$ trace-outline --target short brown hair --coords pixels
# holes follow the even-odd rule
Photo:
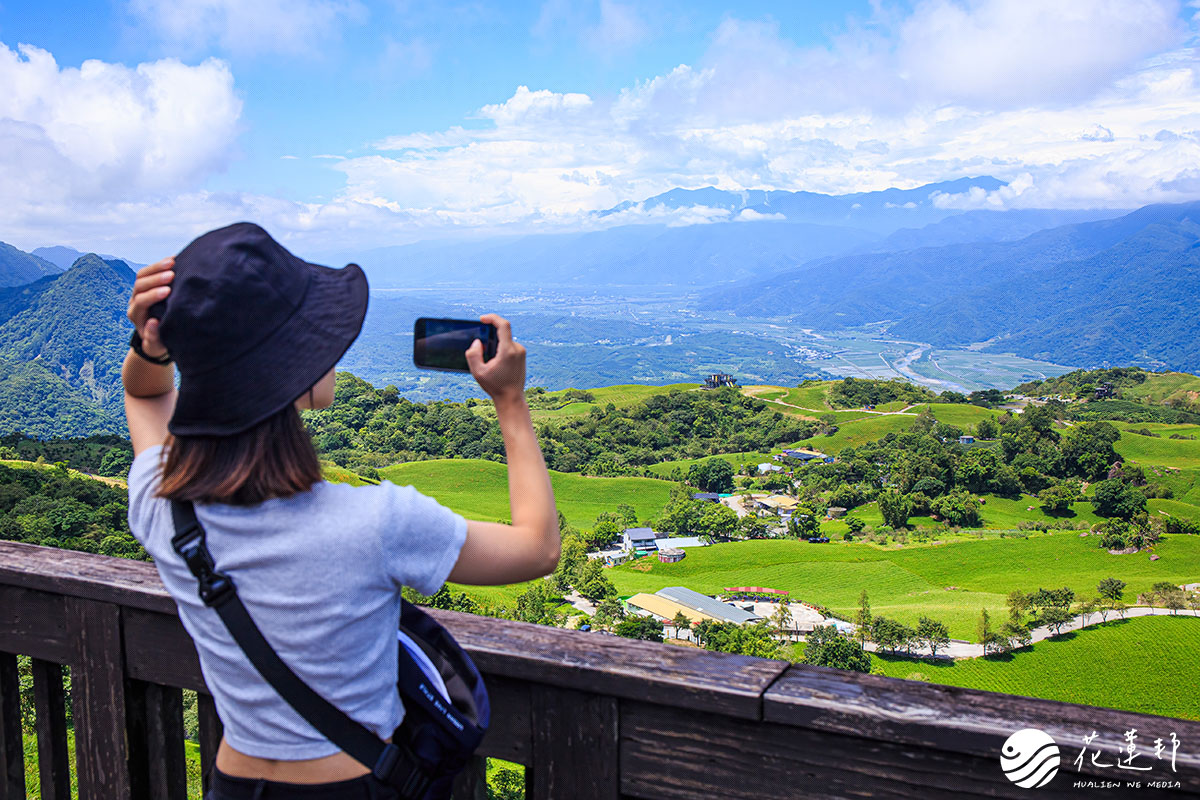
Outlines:
[[[309,434],[295,406],[289,403],[286,407],[244,432],[226,436],[169,436],[164,448],[166,454],[161,484],[156,495],[170,499],[243,505],[253,505],[272,498],[285,498],[310,489],[322,476],[320,464]]]

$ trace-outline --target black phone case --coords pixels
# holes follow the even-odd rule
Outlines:
[[[414,324],[414,343],[413,360],[416,367],[427,370],[457,373],[469,373],[464,354],[461,368],[434,366],[422,363],[423,350],[419,346],[425,338],[426,322],[443,322],[460,323],[465,327],[474,327],[483,324],[475,320],[469,320],[446,318],[418,318]],[[489,337],[484,343],[484,362],[488,361],[496,355],[498,344],[498,333],[494,325],[487,323]]]

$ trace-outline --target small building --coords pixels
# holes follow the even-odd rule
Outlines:
[[[1101,383],[1095,389],[1093,398],[1097,400],[1114,397],[1115,395],[1115,389],[1111,383]]]
[[[672,547],[658,549],[658,557],[661,563],[674,563],[682,560],[685,556],[685,552],[683,549]]]
[[[961,435],[958,440],[960,444],[966,445],[975,443],[975,437],[968,435]]]
[[[783,467],[767,463],[759,463],[757,467],[758,474],[762,475],[770,472],[777,473],[783,471]]]
[[[622,549],[632,554],[639,554],[651,553],[657,551],[656,538],[663,538],[660,534],[647,527],[627,528],[622,535]]]
[[[832,506],[827,509],[827,516],[831,519],[838,519],[846,515],[847,509],[843,507],[836,507]]]
[[[706,377],[704,389],[714,389],[722,387],[737,387],[737,379],[732,375],[725,373],[715,373]]]
[[[709,502],[719,503],[721,496],[719,493],[707,492],[696,492],[691,495],[692,499]]]
[[[706,620],[722,621],[714,617],[664,597],[654,594],[638,593],[623,601],[623,605],[626,611],[641,616],[651,616],[664,622],[673,620],[677,614],[682,613],[692,624]]]
[[[795,508],[799,505],[799,499],[785,495],[770,495],[770,496],[759,498],[755,502],[761,509],[782,514],[790,515]]]
[[[794,460],[799,461],[803,464],[807,464],[814,461],[821,461],[825,463],[834,463],[834,458],[818,451],[808,450],[786,449],[782,451],[782,456]]]
[[[668,600],[714,619],[739,625],[760,620],[763,618],[753,613],[683,587],[667,587],[656,592],[657,596]]]
[[[655,540],[656,549],[661,550],[665,548],[680,548],[703,547],[708,546],[709,543],[698,537],[674,537],[660,538]]]

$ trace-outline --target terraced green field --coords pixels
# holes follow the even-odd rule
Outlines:
[[[1005,598],[1009,591],[1069,586],[1081,595],[1094,596],[1098,582],[1112,575],[1126,581],[1129,600],[1162,579],[1178,584],[1200,580],[1200,536],[1171,535],[1154,548],[1160,559],[1151,563],[1144,553],[1131,556],[1113,556],[1097,547],[1093,538],[1080,538],[1075,531],[1016,538],[996,538],[887,549],[863,543],[833,542],[821,545],[785,540],[764,540],[729,543],[690,549],[682,561],[668,565],[649,559],[612,568],[608,573],[622,595],[680,585],[705,593],[717,593],[727,586],[756,585],[788,590],[798,599],[830,608],[833,612],[851,619],[863,588],[867,588],[874,611],[914,625],[923,614],[945,621],[952,637],[973,640],[981,607],[1001,617],[1007,614]]]
[[[1145,428],[1161,433],[1161,438],[1149,437],[1126,431],[1122,432],[1121,438],[1114,446],[1118,453],[1127,460],[1144,465],[1156,465],[1179,468],[1195,466],[1200,463],[1200,436],[1196,439],[1168,439],[1171,433],[1178,432],[1184,435],[1196,435],[1197,426],[1177,425],[1159,425],[1152,427],[1148,425],[1131,425],[1135,429]]]
[[[685,473],[694,464],[713,458],[718,458],[729,462],[736,470],[744,464],[772,463],[771,458],[771,453],[762,451],[722,454],[694,459],[685,459],[662,462],[650,466],[649,470],[655,474],[666,478],[674,468],[678,467]]]
[[[467,459],[412,462],[379,469],[380,476],[398,484],[411,485],[457,512],[474,519],[497,520],[510,518],[506,465],[495,462]],[[550,471],[557,505],[572,525],[591,529],[597,515],[604,511],[614,511],[619,504],[628,503],[634,507],[639,518],[657,516],[666,502],[671,484],[658,479],[635,477],[603,478]]]
[[[845,448],[851,446],[856,447],[884,436],[890,432],[900,432],[912,427],[914,416],[893,414],[891,415],[873,415],[857,420],[839,424],[839,431],[831,436],[818,436],[799,442],[800,446],[806,446],[826,453],[835,455]]]
[[[1200,694],[1193,689],[1200,670],[1200,618],[1190,617],[1152,616],[1113,621],[1049,639],[1009,655],[938,663],[872,654],[872,662],[892,677],[905,678],[916,671],[927,677],[930,682],[1200,721]],[[1169,730],[1138,731],[1143,741],[1169,737]]]
[[[910,411],[915,414],[926,408],[930,409],[934,417],[939,421],[965,429],[973,428],[981,420],[987,418],[994,418],[1000,416],[1002,412],[973,405],[948,403],[931,403],[914,406]]]
[[[1169,398],[1182,396],[1189,392],[1200,392],[1200,377],[1186,373],[1171,372],[1149,375],[1144,383],[1128,387],[1122,387],[1121,392],[1122,397],[1126,399],[1144,400],[1153,403],[1160,403]]]

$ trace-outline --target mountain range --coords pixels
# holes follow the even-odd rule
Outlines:
[[[973,347],[1079,366],[1115,363],[1200,371],[1200,324],[1192,310],[1200,296],[1200,203],[1149,206],[1130,212],[1106,210],[955,211],[937,197],[1003,186],[987,176],[910,189],[837,196],[772,191],[674,190],[641,202],[639,208],[668,212],[708,209],[704,216],[728,221],[689,225],[637,224],[584,232],[425,242],[361,253],[359,258],[375,289],[429,287],[434,292],[378,294],[362,335],[346,357],[346,366],[374,381],[394,383],[421,400],[462,395],[465,383],[414,372],[409,361],[411,317],[434,310],[454,317],[470,314],[472,293],[450,291],[465,286],[498,290],[562,289],[514,312],[527,339],[544,353],[529,378],[552,389],[575,383],[667,382],[694,378],[695,370],[736,371],[757,382],[793,383],[816,370],[792,352],[733,323],[755,320],[827,331],[868,326],[887,337],[945,348]],[[77,435],[124,431],[119,372],[129,328],[125,312],[134,263],[57,246],[26,252],[0,243],[0,434],[17,428],[36,435]],[[591,317],[610,303],[603,298],[650,298],[666,313],[611,313],[601,321]],[[582,305],[565,299],[596,296]],[[611,208],[609,218],[633,207]]]

